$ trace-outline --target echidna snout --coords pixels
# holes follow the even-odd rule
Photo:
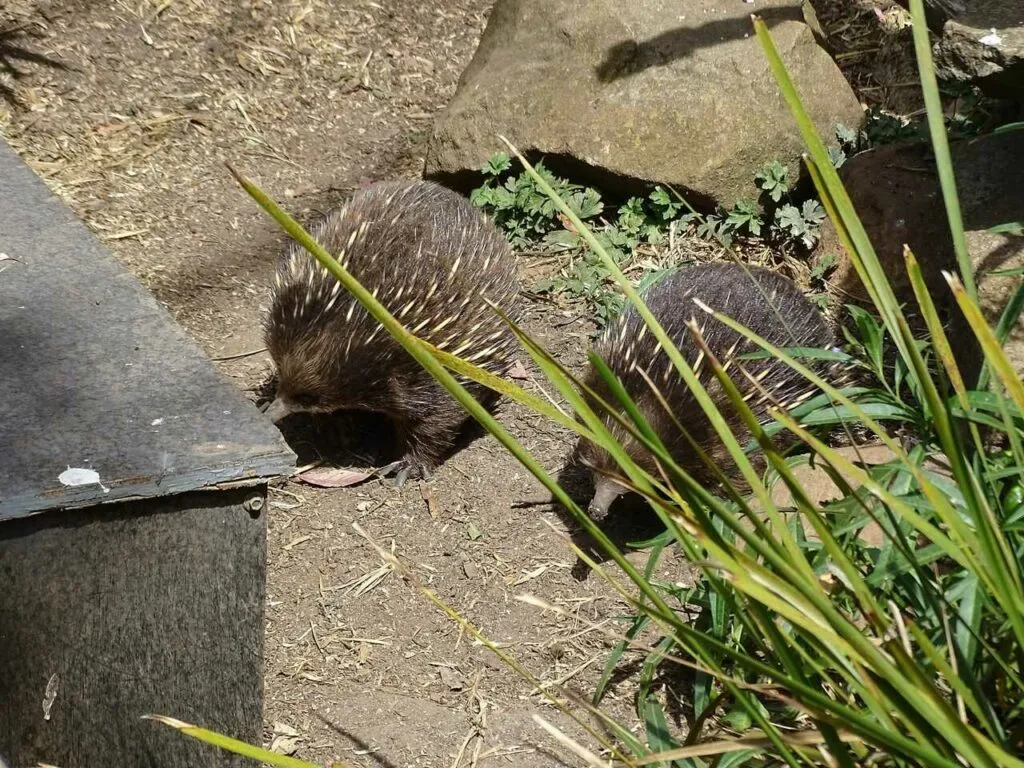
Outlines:
[[[577,446],[576,459],[588,470],[594,485],[594,491],[588,506],[588,515],[595,521],[603,520],[608,514],[613,503],[621,496],[629,492],[627,488],[615,480],[613,476],[622,476],[623,472],[611,454],[602,447],[589,440],[581,438]],[[604,422],[612,437],[629,456],[647,471],[654,472],[655,468],[644,453],[643,448],[618,422],[605,418]]]
[[[289,402],[278,395],[268,406],[265,411],[266,416],[276,423],[280,422],[294,411]]]
[[[264,413],[277,424],[292,413],[328,413],[356,405],[367,408],[371,406],[358,382],[346,384],[339,379],[337,358],[330,354],[329,337],[310,327],[301,335],[296,333],[284,343],[277,333],[268,333],[268,349],[277,368],[278,378],[276,397]]]
[[[629,490],[608,476],[594,475],[595,490],[587,510],[590,517],[596,521],[600,521],[606,518],[613,503]]]

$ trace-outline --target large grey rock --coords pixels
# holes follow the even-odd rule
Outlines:
[[[899,298],[914,303],[903,256],[903,245],[908,244],[921,265],[932,296],[940,305],[949,301],[951,293],[940,272],[956,269],[956,261],[930,144],[910,144],[884,147],[858,155],[845,164],[840,174],[860,218]],[[1024,168],[1024,133],[1012,132],[953,144],[951,150],[968,246],[977,279],[981,306],[989,321],[995,323],[1021,278],[991,274],[998,271],[1024,267],[1024,237],[1007,233],[994,234],[986,231],[999,224],[1024,221],[1024,188],[1015,169]],[[857,299],[866,299],[865,291],[835,235],[830,223],[826,223],[820,248],[843,255],[833,280],[848,294]],[[1016,369],[1024,373],[1024,323],[1018,322],[1005,347]],[[953,312],[954,330],[965,343],[967,330],[959,325],[959,313]]]
[[[937,75],[946,79],[973,83],[991,95],[1024,100],[1024,2],[1020,0],[971,0],[963,13],[947,21],[934,48]]]
[[[788,163],[794,173],[803,146],[792,117],[781,96],[753,30],[749,14],[756,12],[765,20],[808,109],[822,134],[831,136],[836,122],[859,126],[864,113],[855,95],[804,19],[800,0],[767,0],[749,4],[733,0],[635,0],[629,4],[608,0],[577,3],[566,0],[497,0],[475,55],[463,74],[454,98],[434,124],[424,175],[461,188],[493,152],[503,149],[497,135],[504,134],[520,149],[572,162],[574,175],[595,181],[626,180],[667,183],[689,192],[694,202],[733,204],[737,199],[756,197],[753,177],[759,167],[775,158]]]

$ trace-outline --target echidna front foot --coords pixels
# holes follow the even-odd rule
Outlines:
[[[391,463],[380,470],[379,473],[383,478],[395,474],[394,488],[402,488],[411,476],[426,481],[431,480],[432,474],[425,464],[419,462],[412,458],[407,457]]]
[[[402,465],[396,474],[395,483],[395,488],[402,488],[411,475],[412,476],[424,481],[429,481],[432,477],[431,473],[425,465],[409,460],[403,460],[400,464]]]

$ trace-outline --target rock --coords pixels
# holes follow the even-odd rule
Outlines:
[[[793,119],[780,94],[748,17],[754,10],[765,20],[807,107],[822,134],[831,137],[836,123],[860,126],[864,112],[852,90],[805,20],[800,0],[766,0],[755,5],[717,0],[636,0],[628,4],[607,0],[577,3],[566,0],[497,0],[476,53],[460,80],[455,96],[434,124],[424,175],[462,189],[475,181],[473,173],[495,152],[503,149],[497,135],[506,135],[521,151],[548,156],[548,165],[589,183],[624,185],[628,192],[644,183],[666,183],[689,193],[694,204],[720,203],[730,207],[740,198],[756,199],[753,177],[761,165],[778,158],[795,172],[803,145]]]
[[[844,498],[844,494],[820,459],[811,464],[798,463],[791,466],[791,471],[808,500],[817,508]],[[836,452],[847,460],[863,469],[868,469],[898,460],[895,454],[884,444],[875,443],[837,448]],[[882,547],[888,538],[883,528],[877,522],[869,522],[858,532],[858,537],[864,544],[874,547]],[[771,488],[771,500],[781,509],[797,507],[790,489],[782,482],[778,482]],[[933,456],[924,461],[923,468],[934,475],[949,478],[948,459],[942,456]],[[801,516],[805,534],[810,540],[821,541],[807,516]],[[862,486],[851,472],[838,471],[839,476],[854,489]]]
[[[1024,4],[1019,0],[971,0],[965,12],[943,24],[940,37],[933,48],[937,75],[944,79],[973,83],[992,96],[1024,100]]]
[[[919,261],[931,295],[941,305],[950,301],[952,295],[940,271],[957,269],[954,251],[930,144],[889,145],[851,158],[839,173],[899,299],[914,303],[903,257],[903,245],[907,243]],[[996,234],[986,231],[995,225],[1024,221],[1024,188],[1017,173],[1008,170],[1024,167],[1024,132],[1011,132],[953,144],[951,148],[968,247],[974,266],[982,309],[990,322],[994,323],[1021,278],[992,275],[993,271],[1024,267],[1024,237],[1008,233]],[[858,300],[867,300],[864,290],[829,221],[822,228],[821,252],[834,251],[842,257],[832,279],[841,290]],[[1016,370],[1024,372],[1024,323],[1019,322],[1005,346]],[[970,333],[954,311],[953,333],[967,341]]]

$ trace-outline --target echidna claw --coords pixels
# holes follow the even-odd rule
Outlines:
[[[425,481],[430,480],[431,474],[425,467],[407,459],[401,459],[387,465],[379,470],[378,474],[383,477],[395,474],[394,487],[398,488],[402,488],[410,477],[414,475]]]
[[[396,475],[394,484],[396,488],[402,488],[408,479],[413,469],[412,465],[408,463],[404,463],[402,467],[398,471]]]

